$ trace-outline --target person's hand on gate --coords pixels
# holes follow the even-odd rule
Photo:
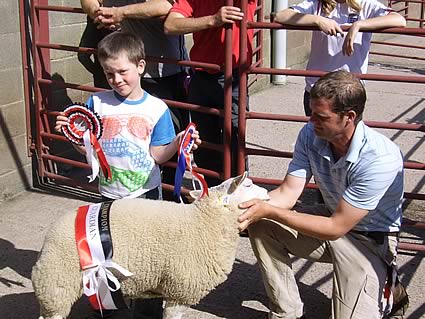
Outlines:
[[[221,26],[226,23],[235,23],[235,21],[240,21],[242,20],[244,15],[238,7],[226,6],[224,6],[220,8],[220,9],[214,16],[214,26],[217,27]]]
[[[349,56],[351,56],[354,52],[354,42],[358,33],[360,29],[359,24],[356,22],[352,24],[345,37],[342,49],[344,55]]]
[[[115,30],[119,29],[120,25],[120,24],[124,19],[124,15],[122,9],[122,7],[100,7],[96,12],[96,17],[94,20],[94,22],[110,30]]]
[[[344,37],[344,33],[339,24],[335,21],[331,19],[324,17],[318,16],[317,19],[316,25],[321,31],[327,35],[332,36],[338,36],[338,34]]]

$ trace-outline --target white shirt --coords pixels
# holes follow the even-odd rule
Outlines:
[[[354,44],[354,52],[352,56],[344,56],[342,52],[342,46],[345,38],[340,35],[336,36],[329,36],[320,31],[313,31],[311,43],[311,48],[310,57],[307,66],[307,70],[333,71],[340,70],[344,70],[354,73],[367,73],[368,57],[372,35],[370,32],[359,32],[356,37]],[[376,0],[359,0],[362,8],[359,14],[345,3],[337,3],[335,8],[327,18],[334,20],[340,25],[349,25],[358,20],[364,20],[388,14],[392,10]],[[290,7],[295,11],[304,14],[309,14],[325,16],[321,9],[321,2],[318,0],[307,0]],[[318,79],[317,77],[306,77],[306,91],[310,92],[311,88]]]

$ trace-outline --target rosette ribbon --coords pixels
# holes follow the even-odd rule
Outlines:
[[[66,138],[73,143],[79,145],[84,145],[87,153],[86,157],[88,162],[92,169],[92,174],[88,178],[91,183],[97,176],[99,172],[99,164],[103,174],[107,180],[110,180],[112,175],[104,153],[98,141],[103,133],[102,123],[100,117],[97,113],[89,109],[87,105],[80,103],[75,103],[70,105],[64,110],[64,114],[68,119],[68,125],[62,127],[62,131]]]
[[[174,195],[180,198],[181,189],[183,178],[184,172],[188,169],[191,173],[193,178],[199,183],[201,190],[200,194],[198,198],[199,199],[203,198],[204,196],[208,196],[208,186],[205,180],[202,175],[194,171],[191,163],[190,152],[194,144],[194,140],[192,136],[196,128],[195,123],[189,123],[186,129],[178,149],[178,160],[175,177]]]
[[[118,280],[108,268],[112,268],[116,270],[124,276],[129,277],[133,275],[132,273],[110,260],[106,260],[101,264],[83,271],[83,286],[84,294],[88,297],[90,302],[95,309],[98,309],[103,317],[102,309],[116,309],[116,306],[111,294],[120,290],[120,284]]]
[[[99,172],[99,165],[102,170],[103,174],[107,180],[111,180],[112,176],[111,170],[109,164],[108,164],[104,153],[99,143],[97,138],[92,133],[90,130],[86,130],[83,135],[83,139],[86,152],[86,158],[88,163],[92,169],[92,174],[88,176],[90,182],[92,182],[97,176]],[[93,155],[96,154],[97,158]]]

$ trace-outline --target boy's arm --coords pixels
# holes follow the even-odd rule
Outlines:
[[[175,137],[171,143],[165,145],[155,146],[151,146],[150,149],[151,156],[152,156],[157,164],[162,164],[169,160],[177,151],[182,139],[185,132],[183,130]],[[194,144],[191,150],[196,150],[202,142],[199,136],[199,132],[195,130],[192,135],[192,137],[194,140]]]
[[[118,7],[101,7],[96,10],[96,17],[95,22],[101,23],[105,25],[119,25],[123,20],[131,18],[132,19],[146,19],[164,16],[167,15],[172,6],[173,1],[163,0],[152,0]]]
[[[167,34],[172,34],[176,35],[196,32],[204,30],[210,28],[219,27],[226,23],[233,23],[236,21],[241,21],[243,17],[243,14],[238,7],[227,6],[223,6],[216,13],[212,15],[194,18],[192,17],[186,17],[182,14],[178,12],[170,12],[167,17],[164,24],[164,32]]]
[[[151,156],[152,156],[157,164],[162,164],[169,160],[177,151],[178,145],[177,135],[176,138],[170,143],[166,145],[156,146],[151,146],[150,149]]]

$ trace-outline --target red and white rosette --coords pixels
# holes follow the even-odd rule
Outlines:
[[[89,164],[92,168],[92,173],[89,177],[89,182],[91,182],[95,179],[99,172],[99,164],[106,179],[110,179],[112,174],[104,153],[98,141],[102,135],[103,129],[100,116],[95,112],[89,109],[87,105],[82,103],[73,103],[64,110],[64,114],[69,120],[67,125],[62,126],[62,132],[67,139],[73,143],[79,145],[84,145],[86,150],[86,157]],[[94,155],[95,153],[97,156],[97,160]]]

